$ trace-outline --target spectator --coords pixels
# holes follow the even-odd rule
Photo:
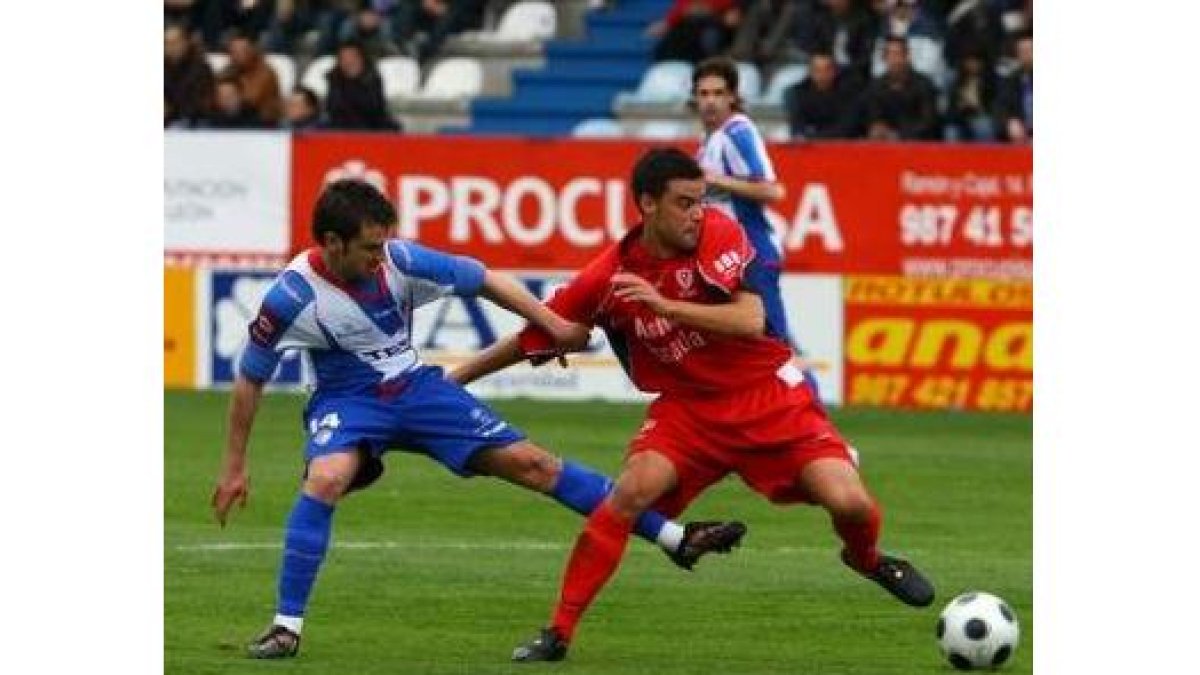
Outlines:
[[[327,119],[330,128],[372,130],[400,130],[398,123],[391,117],[383,91],[382,79],[372,63],[366,56],[360,44],[351,41],[344,44],[338,49],[336,66],[328,73],[329,87],[326,103]]]
[[[1016,44],[1016,55],[1019,66],[1018,70],[1004,79],[1000,86],[997,98],[997,120],[1003,139],[1015,143],[1024,143],[1032,141],[1033,131],[1033,41],[1032,34],[1025,34],[1019,38]]]
[[[253,109],[246,105],[242,95],[241,88],[237,80],[230,78],[222,78],[217,81],[216,94],[216,107],[208,121],[208,127],[215,129],[262,129],[264,125]]]
[[[647,30],[648,36],[660,39],[654,51],[654,61],[679,60],[695,63],[722,53],[729,47],[742,18],[740,6],[736,0],[675,0],[666,17],[650,25]]]
[[[880,27],[879,31],[882,38],[893,37],[903,37],[908,38],[920,36],[930,38],[940,42],[942,38],[941,31],[933,15],[921,6],[920,0],[884,0],[876,3],[876,10],[879,15]]]
[[[982,55],[983,46],[968,51],[960,63],[957,76],[950,88],[947,116],[947,140],[995,141],[994,120],[992,116],[995,99],[995,76],[988,61]]]
[[[270,126],[275,126],[280,120],[282,105],[282,98],[277,75],[258,48],[244,35],[234,34],[227,43],[230,62],[220,74],[223,79],[237,79],[245,105],[253,110],[261,121]]]
[[[248,36],[252,41],[257,41],[260,35],[270,24],[275,14],[275,0],[207,0],[203,29],[206,47],[211,51],[219,49],[229,33],[234,32]]]
[[[1003,29],[995,5],[987,0],[961,0],[951,9],[947,19],[947,38],[945,46],[945,56],[950,63],[960,63],[971,54],[977,54],[990,67],[998,59],[1003,37]]]
[[[928,78],[914,70],[910,64],[907,39],[889,36],[884,44],[885,72],[870,83],[864,95],[864,104],[868,138],[880,140],[933,140],[941,137],[936,106],[936,89]]]
[[[283,124],[283,128],[293,131],[308,131],[323,128],[323,123],[320,117],[320,102],[317,96],[311,89],[299,85],[289,95],[285,104],[285,118]]]
[[[797,15],[813,0],[753,0],[743,3],[743,16],[729,51],[729,56],[737,61],[767,63],[803,58],[804,54],[794,42],[793,29]]]
[[[910,60],[918,71],[932,79],[936,87],[945,87],[948,74],[944,54],[942,31],[933,13],[929,11],[917,0],[885,0],[875,6],[881,11],[878,36],[873,57],[872,73],[879,74],[886,70],[884,55],[885,42],[887,37],[899,37],[908,40]]]
[[[449,36],[467,29],[481,28],[486,0],[406,0],[392,14],[392,34],[403,51],[423,62],[436,54]]]
[[[810,54],[821,52],[832,54],[840,72],[847,77],[859,78],[859,83],[864,82],[869,78],[872,51],[878,30],[877,22],[860,0],[825,0],[799,16],[796,23],[797,41],[804,51]]]
[[[858,92],[851,79],[839,74],[834,56],[827,52],[816,52],[810,56],[808,75],[803,81],[792,86],[785,93],[785,105],[788,113],[790,130],[793,138],[826,139],[851,138],[856,135],[855,110]]]
[[[397,45],[394,34],[396,16],[404,3],[399,0],[367,0],[361,8],[351,16],[344,20],[339,35],[342,42],[353,40],[360,44],[369,58],[373,59],[401,54],[401,50]],[[419,4],[412,1],[412,5]]]
[[[204,7],[203,0],[164,0],[164,27],[170,25],[179,25],[183,27],[188,34],[202,24]]]
[[[200,49],[189,41],[184,28],[178,24],[165,27],[164,69],[165,125],[175,127],[195,127],[210,114],[213,105],[214,77],[206,58]]]
[[[269,53],[306,54],[327,55],[335,53],[343,35],[349,35],[362,8],[363,0],[276,0],[274,16],[261,39],[262,48]],[[307,43],[303,40],[310,31],[316,31],[316,44]]]

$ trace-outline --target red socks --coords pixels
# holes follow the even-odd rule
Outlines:
[[[566,568],[560,598],[555,610],[552,625],[566,641],[570,641],[576,627],[584,612],[619,565],[628,541],[633,522],[622,518],[612,510],[607,500],[600,504],[587,519],[583,532],[579,535]]]
[[[860,571],[871,572],[876,568],[879,562],[879,552],[877,547],[881,526],[881,511],[877,503],[873,503],[868,517],[864,520],[841,518],[833,518],[834,527],[844,544],[851,564]]]

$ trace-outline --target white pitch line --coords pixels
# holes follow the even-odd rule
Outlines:
[[[543,542],[516,542],[498,543],[454,541],[440,542],[416,541],[348,541],[346,542],[333,542],[332,548],[356,550],[391,549],[455,550],[538,551],[549,550],[565,550],[569,547],[565,543]],[[281,550],[282,543],[218,542],[214,543],[175,545],[174,551],[227,552],[249,550]]]
[[[350,550],[374,550],[397,549],[426,550],[499,551],[565,551],[572,547],[573,542],[541,542],[537,541],[493,542],[449,541],[435,542],[419,541],[356,541],[334,542],[331,548]],[[283,544],[276,542],[216,542],[212,543],[174,545],[173,550],[183,552],[210,552],[215,553],[260,550],[280,550]],[[754,549],[755,553],[794,554],[826,553],[834,549],[828,547],[808,546],[788,546],[768,549]]]

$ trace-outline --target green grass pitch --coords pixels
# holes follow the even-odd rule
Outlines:
[[[224,531],[213,522],[208,502],[222,457],[226,394],[167,391],[165,398],[165,669],[171,673],[572,673],[773,673],[901,675],[955,672],[940,659],[933,631],[942,604],[969,588],[992,591],[1009,601],[1022,621],[1022,645],[1004,672],[1032,672],[1032,420],[1027,416],[835,410],[838,425],[863,454],[863,473],[885,509],[884,549],[910,556],[933,579],[940,593],[934,607],[919,611],[903,606],[837,562],[837,541],[823,513],[811,507],[775,508],[731,477],[700,498],[686,518],[741,518],[751,526],[743,547],[730,556],[708,556],[693,574],[676,569],[655,547],[633,540],[622,567],[584,620],[566,663],[510,665],[511,648],[545,622],[558,589],[561,570],[582,520],[548,499],[491,479],[459,480],[425,457],[392,452],[383,480],[341,504],[335,521],[334,542],[309,607],[301,656],[281,663],[245,660],[242,646],[271,620],[282,524],[299,482],[302,397],[282,394],[266,396],[250,446],[251,497]],[[541,445],[613,474],[642,415],[639,405],[502,401],[496,408]]]

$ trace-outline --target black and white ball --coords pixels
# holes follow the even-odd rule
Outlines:
[[[953,599],[942,612],[936,626],[936,633],[943,655],[957,669],[964,670],[997,668],[1010,660],[1018,645],[1020,634],[1019,622],[1011,608],[1000,597],[984,592],[967,592]]]

